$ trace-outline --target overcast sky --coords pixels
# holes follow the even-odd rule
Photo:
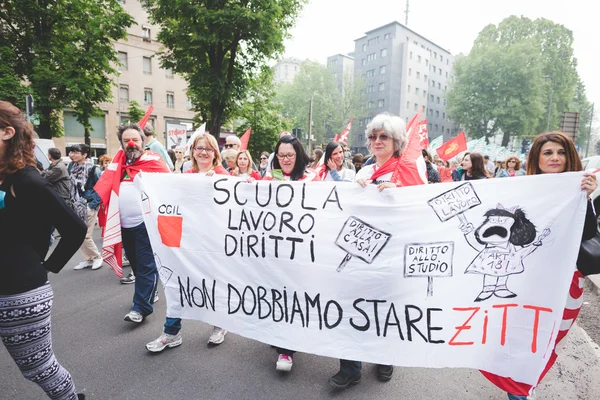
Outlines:
[[[578,60],[578,72],[586,87],[588,100],[595,102],[595,114],[600,116],[600,22],[597,11],[598,5],[589,0],[501,0],[497,1],[481,0],[411,0],[408,27],[454,54],[469,52],[478,33],[489,23],[497,24],[510,15],[524,16],[533,19],[542,17],[564,25],[573,32],[575,56]],[[365,32],[394,21],[404,24],[406,0],[309,0],[291,33],[293,37],[286,42],[286,56],[316,60],[325,64],[327,56],[354,51],[354,40],[364,36]]]

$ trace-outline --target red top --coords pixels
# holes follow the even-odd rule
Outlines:
[[[222,175],[229,175],[229,174],[221,165],[217,165],[217,166],[213,168],[215,174]],[[189,169],[184,172],[185,173],[196,173],[193,169]]]

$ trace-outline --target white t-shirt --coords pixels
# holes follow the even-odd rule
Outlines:
[[[119,205],[121,224],[122,228],[132,228],[137,226],[144,222],[141,207],[141,195],[139,190],[135,187],[133,182],[127,181],[123,181],[120,186],[119,193]]]
[[[378,167],[375,163],[365,166],[363,166],[356,175],[355,180],[361,179],[366,180],[370,179],[375,172]],[[372,183],[379,184],[384,182],[388,182],[392,179],[393,171],[388,173],[377,178],[378,179]]]
[[[337,171],[338,175],[342,178],[342,181],[350,182],[354,182],[356,175],[355,171],[343,167],[341,171]],[[325,177],[324,181],[334,181],[334,180],[329,170]]]

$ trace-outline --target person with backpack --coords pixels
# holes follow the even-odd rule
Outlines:
[[[97,214],[101,201],[100,197],[93,189],[101,175],[100,170],[89,158],[90,151],[90,147],[84,144],[77,144],[72,146],[69,155],[72,162],[69,166],[70,178],[70,202],[76,213],[87,224],[87,231],[85,239],[80,249],[85,259],[74,267],[75,270],[80,270],[91,267],[92,270],[96,270],[102,267],[103,263],[102,257],[96,245],[93,240],[93,232],[97,218]]]

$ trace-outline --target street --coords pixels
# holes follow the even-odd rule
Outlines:
[[[396,368],[392,380],[386,383],[377,382],[374,365],[364,364],[361,383],[344,391],[336,392],[326,382],[338,369],[338,360],[301,353],[296,355],[292,372],[283,375],[274,370],[277,353],[268,345],[229,333],[221,346],[208,347],[206,343],[212,327],[199,321],[183,321],[183,345],[157,354],[148,353],[144,345],[160,335],[165,315],[165,299],[161,292],[153,315],[140,325],[123,321],[124,315],[129,311],[134,285],[121,285],[112,270],[106,265],[96,271],[89,270],[74,271],[72,267],[82,259],[78,252],[60,274],[49,276],[55,296],[53,313],[53,331],[54,349],[59,362],[72,373],[78,392],[84,392],[88,399],[110,400],[209,399],[431,399],[506,399],[506,395],[482,377],[478,371],[463,369]],[[597,322],[600,302],[597,294],[588,289],[578,326],[574,327],[558,350],[559,360],[536,392],[535,399],[574,399],[591,400],[600,398],[600,352],[590,337],[600,340],[600,326]],[[5,349],[0,347],[0,399],[29,400],[46,398],[39,387],[24,379]],[[97,228],[96,241],[100,248],[101,242]],[[588,329],[589,336],[581,327]]]

